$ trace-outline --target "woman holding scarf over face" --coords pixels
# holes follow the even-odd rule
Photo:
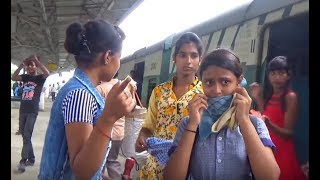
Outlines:
[[[237,180],[241,179],[245,180],[254,178],[259,179],[278,179],[280,171],[273,154],[274,146],[265,123],[259,118],[249,115],[250,106],[252,101],[247,92],[240,84],[243,78],[242,70],[239,58],[231,51],[227,49],[216,49],[203,59],[199,69],[200,78],[203,84],[203,88],[204,94],[200,93],[195,96],[188,104],[189,117],[183,118],[180,122],[173,144],[169,152],[170,158],[164,170],[164,179],[220,179]]]

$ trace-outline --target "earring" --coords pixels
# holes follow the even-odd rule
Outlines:
[[[107,65],[108,63],[106,60],[104,64]]]

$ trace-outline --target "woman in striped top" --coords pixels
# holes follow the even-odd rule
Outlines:
[[[111,133],[113,125],[115,121],[131,112],[136,103],[132,95],[123,91],[131,80],[129,77],[123,82],[118,81],[110,91],[106,103],[95,87],[96,87],[100,81],[110,81],[119,69],[121,52],[124,35],[120,28],[114,26],[103,20],[92,20],[83,25],[76,23],[71,24],[66,31],[65,49],[71,54],[73,54],[76,61],[77,67],[72,78],[60,90],[52,107],[49,124],[47,129],[40,167],[38,179],[103,179],[102,170],[111,145]]]

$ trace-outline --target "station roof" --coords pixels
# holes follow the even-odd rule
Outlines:
[[[36,54],[40,57],[40,61],[45,65],[52,64],[57,65],[58,69],[50,71],[53,72],[65,71],[75,68],[75,62],[73,56],[68,54],[64,49],[65,31],[69,24],[77,21],[83,23],[91,19],[100,18],[107,20],[116,25],[120,24],[143,0],[11,0],[11,62],[14,64],[19,65],[24,59],[32,54]]]

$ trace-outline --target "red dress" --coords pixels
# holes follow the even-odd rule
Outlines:
[[[269,128],[269,132],[272,140],[276,147],[275,158],[280,168],[281,172],[279,180],[305,180],[307,179],[303,173],[298,162],[294,148],[294,144],[292,139],[283,139],[275,135]],[[274,124],[282,128],[284,127],[284,123],[285,115],[284,111],[282,111],[281,107],[280,96],[273,95],[267,103],[263,114],[269,117],[270,121]],[[293,91],[289,90],[288,93]]]

